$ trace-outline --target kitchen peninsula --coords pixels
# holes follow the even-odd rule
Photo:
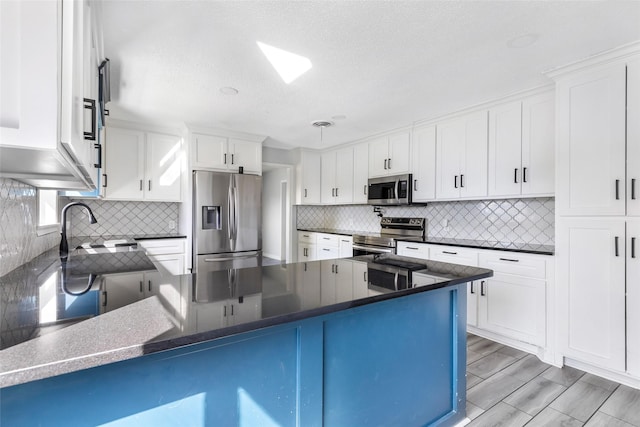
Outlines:
[[[267,266],[227,271],[233,279],[218,287],[216,279],[197,286],[191,275],[177,276],[180,280],[160,280],[162,291],[146,292],[146,284],[141,282],[137,297],[118,308],[108,300],[118,300],[122,289],[98,289],[95,296],[98,308],[92,317],[79,318],[68,327],[17,340],[0,352],[2,363],[0,375],[0,424],[5,425],[33,425],[55,423],[63,425],[286,425],[432,425],[453,425],[465,418],[466,282],[492,276],[491,270],[388,255]],[[44,282],[32,287],[33,296],[10,291],[20,273],[55,281],[49,285],[61,290],[55,251],[49,251],[1,279],[3,310],[19,310],[37,299]],[[149,264],[139,262],[140,251],[110,254],[123,271],[149,270]],[[78,256],[75,262],[84,267],[104,254]],[[18,336],[17,331],[3,324],[2,336]],[[65,295],[56,293],[58,307],[65,307]],[[100,274],[116,274],[102,263]]]

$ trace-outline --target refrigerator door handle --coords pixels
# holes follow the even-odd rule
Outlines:
[[[234,239],[233,226],[235,225],[233,224],[235,213],[235,208],[233,196],[233,187],[231,183],[228,190],[227,207],[228,207],[227,218],[227,231],[228,237],[230,241]]]

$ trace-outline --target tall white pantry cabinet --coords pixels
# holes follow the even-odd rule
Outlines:
[[[600,59],[572,65],[549,74],[556,80],[557,108],[556,202],[557,216],[557,240],[556,244],[559,321],[559,349],[564,357],[614,374],[622,381],[637,382],[640,378],[640,197],[638,185],[640,177],[640,45],[636,44],[608,54]]]

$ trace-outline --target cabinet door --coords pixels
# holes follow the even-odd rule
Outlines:
[[[142,200],[144,193],[144,133],[139,131],[109,127],[106,130],[106,151],[105,168],[107,177],[105,181],[105,197],[109,199]]]
[[[227,156],[227,166],[234,172],[238,171],[239,167],[243,167],[243,172],[245,173],[262,174],[262,145],[259,143],[234,139],[229,139],[229,152]]]
[[[336,289],[336,302],[352,301],[353,297],[353,267],[351,261],[346,261],[336,260],[334,270]]]
[[[428,127],[415,130],[413,135],[412,150],[412,157],[413,191],[412,197],[414,201],[427,201],[435,199],[436,191],[436,129],[434,125]]]
[[[320,302],[322,306],[336,303],[336,280],[335,267],[336,265],[334,260],[321,260],[320,275]]]
[[[464,150],[466,128],[464,120],[459,119],[454,121],[448,122],[437,126],[437,144],[436,197],[439,199],[450,199],[459,198],[460,194],[460,162],[461,150]]]
[[[143,291],[146,296],[157,296],[167,311],[178,320],[182,315],[182,310],[181,305],[182,301],[181,294],[181,277],[172,275],[164,274],[158,271],[144,272],[144,278]]]
[[[521,156],[522,138],[522,102],[518,101],[490,109],[489,114],[489,135],[488,192],[489,196],[507,196],[520,195],[522,178]]]
[[[320,284],[320,262],[312,262],[310,263],[303,263],[298,266],[296,270],[296,294],[300,296],[300,301],[301,309],[310,309],[320,306],[320,297],[321,293]]]
[[[478,326],[478,300],[480,281],[467,282],[467,325]]]
[[[177,136],[149,133],[147,133],[146,152],[145,200],[162,201],[181,201],[182,153],[181,138]]]
[[[487,195],[488,179],[487,159],[488,153],[488,116],[487,112],[483,111],[465,117],[465,143],[460,154],[462,156],[460,172],[460,196],[463,198],[485,196]]]
[[[242,303],[239,299],[235,299],[229,302],[227,309],[227,315],[229,319],[228,325],[236,325],[258,320],[262,318],[262,293],[257,294],[242,296]]]
[[[388,137],[384,137],[369,142],[369,151],[368,155],[369,161],[369,177],[379,177],[388,175],[388,168],[389,148]]]
[[[501,335],[540,346],[545,346],[545,281],[494,272],[494,276],[480,281],[480,293],[478,303],[478,327],[501,334]]]
[[[627,370],[629,374],[640,377],[640,220],[635,219],[633,220],[628,220],[626,226],[627,237],[626,264],[626,280],[627,304],[626,311],[627,317],[626,321],[627,329]]]
[[[339,258],[348,258],[353,257],[353,240],[351,236],[341,236],[339,246]]]
[[[103,278],[102,303],[103,312],[112,311],[140,300],[144,298],[144,277],[143,273],[124,273],[122,274],[112,274],[104,275]]]
[[[228,168],[227,163],[227,138],[218,136],[199,134],[194,133],[192,136],[192,159],[194,168],[206,168],[226,170]]]
[[[227,326],[227,318],[226,314],[227,306],[227,300],[219,301],[207,303],[192,303],[193,317],[192,317],[194,325],[195,333],[212,330]]]
[[[391,175],[395,175],[408,173],[410,169],[410,154],[411,147],[410,143],[411,139],[408,131],[389,136],[389,145],[388,150],[389,154],[388,167],[388,173]]]
[[[625,262],[624,249],[625,224],[624,220],[604,219],[561,218],[558,222],[557,269],[558,306],[564,311],[559,314],[559,345],[564,356],[590,363],[600,367],[621,371],[625,370]]]
[[[354,149],[350,147],[338,150],[337,149],[335,162],[336,166],[335,184],[336,188],[336,192],[335,203],[344,204],[352,203],[353,199],[354,166]]]
[[[581,215],[625,215],[625,126],[626,68],[624,64],[614,64],[585,72],[557,82],[556,88],[558,109],[557,116],[557,152],[558,156],[557,165],[558,180],[556,206],[558,214],[562,216]]]
[[[627,168],[627,215],[632,216],[640,216],[640,120],[638,119],[640,116],[640,58],[627,63]]]
[[[63,145],[81,168],[88,172],[93,147],[93,143],[84,139],[84,59],[84,27],[86,3],[82,1],[62,0],[62,44],[60,104],[60,138]]]
[[[304,262],[313,261],[317,259],[316,249],[316,245],[306,243],[302,242],[299,242],[298,247],[298,262]]]
[[[369,149],[367,143],[362,143],[354,147],[353,161],[353,204],[367,204],[367,197],[369,170],[368,157]]]
[[[368,287],[368,266],[366,262],[352,262],[353,288],[353,295],[354,299],[365,298],[369,296]]]
[[[335,204],[336,174],[336,152],[334,151],[326,152],[321,154],[321,181],[320,185],[321,189],[321,203],[326,204]]]
[[[320,203],[321,197],[321,161],[320,154],[315,152],[301,151],[301,156],[297,171],[299,179],[298,203],[303,204],[316,204]]]
[[[523,101],[522,144],[522,162],[521,187],[523,195],[552,195],[555,191],[555,95],[551,92],[527,98]]]

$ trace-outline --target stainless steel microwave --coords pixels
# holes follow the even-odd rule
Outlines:
[[[400,175],[376,178],[372,178],[368,180],[368,204],[373,205],[409,205],[412,201],[412,185],[411,187],[412,178],[411,174]]]

